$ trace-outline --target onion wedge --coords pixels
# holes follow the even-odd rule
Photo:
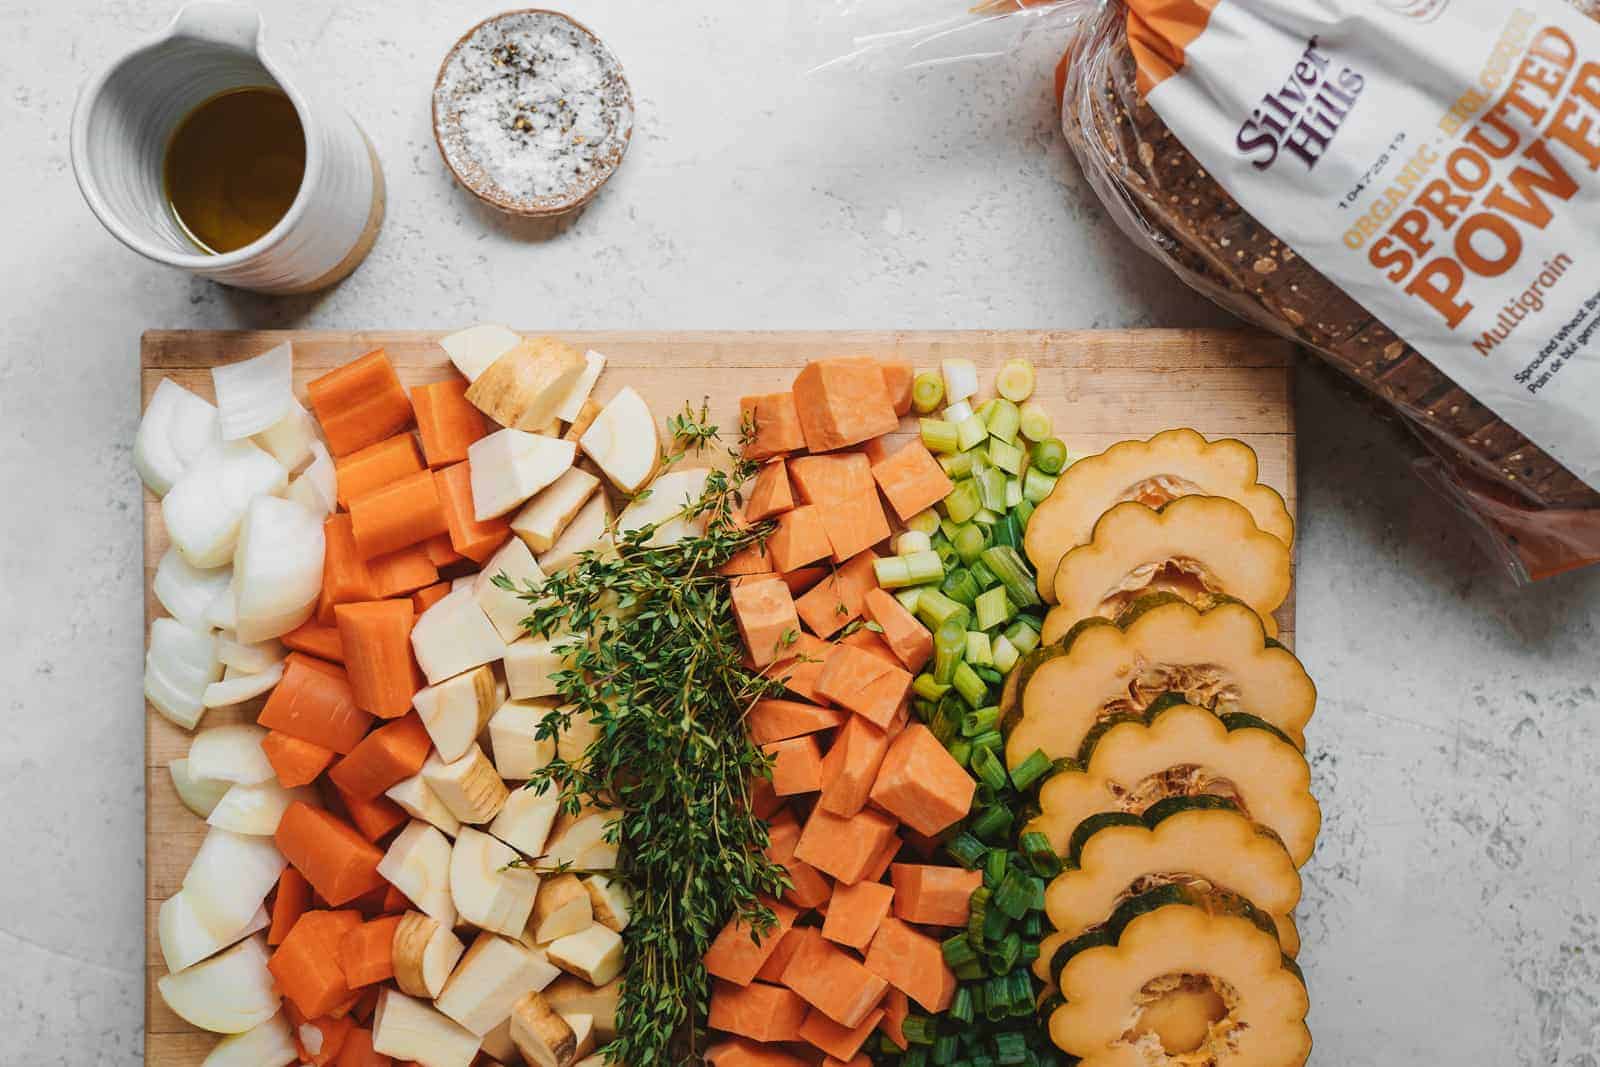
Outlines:
[[[267,730],[252,723],[236,723],[208,728],[195,736],[188,753],[188,770],[193,776],[239,784],[253,785],[274,779],[274,772],[261,747],[261,742],[267,735]]]
[[[185,729],[193,729],[205,712],[204,695],[206,687],[220,678],[222,667],[216,658],[214,636],[207,630],[188,627],[174,619],[158,618],[151,624],[150,643],[146,658],[145,694],[150,703],[166,718]]]
[[[257,836],[275,835],[283,814],[294,801],[298,800],[315,807],[322,807],[317,792],[305,786],[287,790],[274,779],[252,785],[232,784],[207,819],[209,825],[241,834]]]
[[[252,441],[276,458],[289,472],[297,471],[313,458],[312,444],[317,442],[316,425],[311,415],[299,401],[291,396],[289,409],[275,424],[252,436]]]
[[[142,480],[157,496],[162,496],[208,452],[221,444],[217,410],[213,405],[169,379],[163,379],[152,396],[138,429],[133,450],[133,462]]]
[[[244,674],[208,684],[203,694],[202,701],[206,708],[233,706],[266,694],[274,688],[282,678],[285,669],[283,663],[278,663],[261,672]]]
[[[276,638],[254,643],[239,642],[236,634],[225,631],[217,635],[217,654],[219,661],[243,674],[256,674],[267,670],[286,659],[287,650]]]
[[[216,936],[225,937],[248,923],[277,881],[287,863],[270,838],[237,833],[214,827],[208,832],[182,882],[190,906],[201,923]]]
[[[293,363],[291,345],[285,343],[255,357],[236,363],[214,367],[212,374],[217,403],[219,425],[223,439],[230,441],[240,440],[268,430],[289,414],[295,402],[292,384]]]
[[[196,777],[189,772],[187,758],[181,758],[170,762],[169,771],[175,790],[184,806],[202,819],[207,818],[234,783]]]
[[[322,520],[295,502],[263,495],[251,501],[240,531],[233,562],[236,585],[236,631],[238,640],[252,644],[285,634],[307,621],[315,607],[322,584],[325,544]]]
[[[267,966],[268,953],[260,936],[252,936],[220,954],[179,973],[164,976],[156,983],[160,994],[175,1013],[197,1027],[219,1033],[245,1033],[278,1013],[281,999]]]
[[[287,488],[287,473],[278,461],[249,441],[236,441],[216,450],[187,472],[165,497],[161,509],[168,534],[190,565],[200,568],[216,567],[228,562],[233,555],[240,528],[251,500],[259,496],[280,494]]]
[[[332,458],[327,449],[320,441],[313,441],[310,448],[313,459],[310,465],[292,481],[286,494],[288,498],[300,504],[315,515],[324,520],[336,510],[336,471]]]
[[[231,567],[201,569],[191,566],[175,547],[169,547],[160,560],[153,581],[153,590],[158,600],[169,615],[185,625],[198,629],[207,625],[206,612],[213,600],[226,588],[231,577]]]
[[[254,916],[243,928],[226,937],[216,937],[196,916],[184,891],[180,890],[161,904],[158,915],[159,942],[168,970],[176,974],[268,926],[270,921],[264,908],[258,908]]]
[[[299,1056],[289,1025],[281,1011],[245,1033],[226,1036],[217,1044],[202,1062],[200,1067],[287,1067],[299,1061]]]

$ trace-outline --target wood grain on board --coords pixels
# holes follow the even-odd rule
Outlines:
[[[563,340],[605,353],[609,360],[595,395],[604,400],[626,383],[640,391],[660,419],[706,399],[716,424],[734,428],[741,395],[785,390],[806,360],[829,355],[870,354],[928,367],[949,356],[975,359],[986,395],[992,393],[994,372],[1004,359],[1025,356],[1038,368],[1035,398],[1051,413],[1056,431],[1074,455],[1098,451],[1121,439],[1147,437],[1163,429],[1189,425],[1210,438],[1233,436],[1252,446],[1260,460],[1260,480],[1278,490],[1296,514],[1295,445],[1291,389],[1292,345],[1249,330],[1140,330],[1112,331],[562,332]],[[142,407],[164,376],[211,399],[211,367],[248,357],[288,340],[295,344],[295,384],[303,399],[305,382],[375,348],[384,347],[407,387],[453,374],[433,331],[226,332],[154,331],[142,337]],[[192,1028],[168,1009],[154,986],[165,970],[156,934],[158,904],[176,891],[206,829],[176,798],[166,766],[186,753],[191,736],[146,707],[147,1064],[168,1067],[198,1066],[217,1039]],[[158,501],[147,492],[145,511],[146,620],[162,614],[150,584],[167,542]],[[236,708],[208,711],[204,724],[254,720],[260,700]],[[1294,643],[1293,596],[1278,613],[1284,643]]]

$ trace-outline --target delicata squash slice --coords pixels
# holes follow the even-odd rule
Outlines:
[[[1225,497],[1191,495],[1154,509],[1136,501],[1114,505],[1095,522],[1089,541],[1065,552],[1057,568],[1054,583],[1056,605],[1045,618],[1043,640],[1053,641],[1079,620],[1091,616],[1114,617],[1141,596],[1153,592],[1170,592],[1192,603],[1208,595],[1224,594],[1244,602],[1260,616],[1268,638],[1278,635],[1272,613],[1288,595],[1291,583],[1291,553],[1285,542],[1260,530],[1248,510]]]
[[[1237,894],[1173,884],[1125,900],[1105,925],[1057,949],[1053,968],[1063,1002],[1049,1011],[1048,1028],[1054,1045],[1079,1059],[1079,1067],[1300,1067],[1309,1055],[1312,1039],[1304,1021],[1310,1003],[1297,967],[1281,951],[1269,917]]]
[[[1121,713],[1144,711],[1168,690],[1216,713],[1248,712],[1279,730],[1303,751],[1305,726],[1315,708],[1316,688],[1294,655],[1266,638],[1259,616],[1245,605],[1229,599],[1201,610],[1169,594],[1154,594],[1137,601],[1114,622],[1096,616],[1081,621],[1056,643],[1035,650],[1013,670],[1002,698],[1002,718],[1008,727],[1007,764],[1013,768],[1038,749],[1051,759],[1075,756],[1096,723]]]
[[[1297,867],[1309,860],[1321,822],[1320,806],[1310,791],[1310,768],[1304,756],[1283,733],[1257,717],[1239,712],[1218,715],[1185,702],[1181,695],[1169,693],[1157,698],[1144,713],[1129,713],[1097,723],[1081,746],[1076,761],[1047,779],[1039,794],[1040,813],[1023,828],[1045,834],[1059,855],[1066,856],[1073,833],[1088,817],[1107,811],[1140,816],[1154,804],[1172,797],[1220,795],[1280,838]]]
[[[1158,886],[1176,884],[1238,892],[1271,918],[1284,953],[1292,957],[1298,953],[1299,937],[1290,915],[1301,896],[1301,881],[1293,860],[1276,836],[1220,797],[1172,797],[1157,804],[1141,817],[1117,812],[1093,815],[1074,832],[1065,869],[1047,886],[1045,912],[1056,932],[1042,943],[1037,970],[1045,978],[1055,949],[1093,927],[1105,923],[1122,901]]]
[[[1038,507],[1028,524],[1023,546],[1037,573],[1040,594],[1049,602],[1056,602],[1055,576],[1060,559],[1073,547],[1090,542],[1098,518],[1121,502],[1133,501],[1155,508],[1186,495],[1205,495],[1232,499],[1247,509],[1257,527],[1289,547],[1293,543],[1294,525],[1281,495],[1259,482],[1256,453],[1239,440],[1227,439],[1209,442],[1195,430],[1183,428],[1164,431],[1145,441],[1122,441],[1102,453],[1079,460],[1063,471],[1051,495]]]

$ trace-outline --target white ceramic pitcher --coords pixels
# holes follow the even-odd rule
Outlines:
[[[184,6],[162,34],[116,60],[84,87],[74,112],[71,144],[73,165],[80,188],[95,214],[117,239],[148,258],[236,287],[272,293],[307,292],[334,284],[356,268],[374,243],[385,211],[382,169],[364,133],[345,110],[287,71],[261,46],[262,26],[258,12],[241,5],[207,0]],[[303,184],[286,215],[267,233],[248,246],[223,254],[204,253],[188,239],[173,216],[164,194],[163,169],[166,146],[177,125],[202,103],[224,91],[252,86],[281,88],[296,109],[307,142]]]

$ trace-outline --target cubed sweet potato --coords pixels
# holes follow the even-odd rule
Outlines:
[[[833,703],[856,713],[882,729],[887,728],[894,719],[913,681],[913,676],[909,672],[877,655],[841,642],[827,657],[817,684],[818,691]]]
[[[746,518],[752,522],[760,521],[790,510],[794,505],[794,499],[785,462],[781,458],[772,460],[763,466],[754,481],[745,510]]]
[[[814,635],[823,638],[829,637],[861,614],[866,592],[878,586],[873,564],[878,557],[868,549],[839,566],[835,573],[820,582],[795,602],[801,619]]]
[[[897,917],[907,922],[923,925],[964,927],[968,923],[970,895],[982,884],[983,876],[980,870],[969,871],[956,867],[895,863],[889,869],[895,892],[892,909]]]
[[[943,500],[953,488],[953,484],[927,448],[920,440],[914,440],[871,467],[872,476],[899,517],[903,521]]]
[[[788,572],[831,556],[832,544],[828,536],[822,509],[814,504],[796,507],[777,516],[776,527],[766,542],[766,552],[778,572]]]
[[[848,885],[860,881],[882,848],[894,835],[897,824],[892,817],[867,808],[850,817],[835,814],[818,805],[812,812],[802,829],[795,851],[795,857]]]
[[[812,453],[833,451],[896,430],[898,420],[880,363],[869,357],[838,357],[809,363],[795,379],[793,396],[806,446]]]
[[[746,717],[746,726],[753,742],[764,745],[837,727],[846,720],[846,712],[803,702],[772,698],[766,698],[757,701]]]
[[[794,600],[785,584],[779,579],[738,584],[730,590],[734,616],[753,663],[758,667],[765,667],[780,659],[799,635],[799,621]]]
[[[765,1043],[792,1041],[800,1039],[800,1027],[808,1012],[807,1004],[795,993],[786,987],[754,981],[744,986],[719,981],[715,986],[711,999],[708,1022],[711,1028]]]
[[[861,952],[866,949],[881,922],[889,913],[895,891],[892,886],[864,880],[853,885],[836,885],[830,900],[826,919],[822,927],[823,937]]]
[[[763,752],[773,760],[772,779],[774,790],[779,796],[788,796],[817,792],[821,787],[822,757],[820,745],[815,735],[805,735],[763,745]]]
[[[838,731],[821,767],[822,792],[817,804],[834,814],[846,817],[855,815],[864,808],[889,747],[889,740],[884,732],[860,716],[852,715]]]
[[[741,397],[741,425],[751,427],[752,434],[744,449],[746,459],[762,460],[805,448],[806,442],[799,418],[795,394],[791,392]]]
[[[975,782],[925,725],[914,722],[892,741],[870,793],[871,801],[920,833],[932,835],[940,832],[968,814],[976,788]]]
[[[865,968],[901,991],[927,1011],[937,1013],[948,1009],[956,988],[956,977],[944,960],[939,941],[920,932],[892,915],[882,920],[866,953]]]
[[[933,637],[927,628],[889,593],[881,589],[871,589],[865,594],[863,603],[865,614],[881,628],[883,642],[890,648],[906,669],[914,673],[920,671],[933,655]]]
[[[749,985],[792,925],[797,914],[794,908],[781,902],[766,900],[779,920],[777,926],[758,939],[752,937],[752,927],[735,917],[728,923],[713,941],[704,958],[705,970],[714,977],[742,986]]]
[[[878,1005],[888,986],[887,979],[871,972],[847,953],[822,938],[802,945],[784,972],[784,984],[812,1006],[841,1026],[853,1028],[860,1025]]]

